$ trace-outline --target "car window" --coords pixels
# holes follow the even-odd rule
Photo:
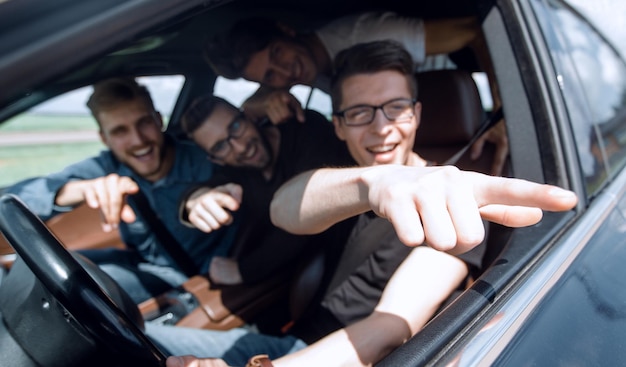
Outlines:
[[[612,44],[616,47],[624,59],[626,56],[626,42],[623,41],[626,39],[626,23],[625,19],[626,13],[626,2],[621,0],[596,0],[592,1],[586,0],[567,0],[567,2],[580,12],[606,37],[610,40]],[[620,13],[623,16],[613,16]]]
[[[239,106],[259,88],[259,83],[248,81],[244,79],[231,80],[220,76],[218,76],[215,83],[214,90],[214,95],[223,98],[235,106]],[[298,100],[302,106],[307,107],[321,113],[330,119],[332,109],[330,96],[326,93],[318,89],[303,85],[296,85],[289,90]]]
[[[477,87],[480,97],[483,109],[486,111],[493,111],[494,103],[489,84],[488,75],[484,72],[473,72],[472,77]]]
[[[97,125],[86,106],[86,102],[93,89],[89,86],[74,90],[49,100],[5,122],[0,125],[0,168],[3,172],[0,176],[0,187],[5,187],[18,181],[29,177],[45,175],[62,169],[67,165],[96,154],[106,147],[101,143],[98,133]],[[136,78],[150,90],[156,108],[163,116],[165,124],[167,122],[184,82],[184,76],[151,76]]]
[[[245,80],[241,78],[234,80],[218,76],[216,79],[214,86],[214,95],[224,99],[235,106],[240,107],[246,99],[250,97],[259,87],[258,83]]]
[[[596,28],[579,16],[572,8],[555,1],[536,0],[532,2],[551,52],[551,56],[557,72],[557,79],[569,114],[589,197],[595,195],[614,174],[624,165],[626,157],[626,67],[617,50],[597,32]]]

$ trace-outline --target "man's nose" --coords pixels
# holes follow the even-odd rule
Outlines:
[[[144,143],[146,139],[144,135],[140,129],[134,128],[132,130],[131,128],[129,135],[130,135],[130,139],[133,144],[142,144]]]
[[[235,153],[240,153],[245,151],[246,149],[246,143],[237,139],[231,139],[230,142],[232,148]]]
[[[292,78],[292,73],[290,68],[285,65],[283,65],[276,63],[274,66],[275,83],[279,86],[283,87],[288,86],[288,84]]]
[[[374,115],[373,120],[370,124],[370,131],[377,133],[382,135],[387,133],[394,122],[389,120],[384,114],[382,109],[380,107],[374,111]]]

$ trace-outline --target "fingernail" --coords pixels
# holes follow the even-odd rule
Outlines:
[[[572,198],[576,196],[574,192],[564,189],[556,187],[550,190],[549,194],[554,197],[567,198]]]
[[[102,227],[103,231],[106,232],[111,232],[112,228],[111,225],[107,224],[103,224]]]

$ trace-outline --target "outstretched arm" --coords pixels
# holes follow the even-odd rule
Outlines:
[[[429,55],[446,53],[450,53],[461,49],[469,44],[478,34],[480,30],[477,20],[473,17],[465,17],[463,18],[457,18],[430,20],[424,20],[425,44],[426,54]]]
[[[369,316],[345,328],[338,330],[304,349],[272,361],[274,367],[360,366],[367,366],[377,362],[403,343],[422,328],[434,314],[440,306],[467,276],[467,266],[456,257],[425,247],[418,247],[406,258],[391,278],[374,312]],[[169,357],[167,367],[200,367],[225,366],[221,360]]]
[[[373,313],[364,319],[325,337],[319,341],[304,349],[274,361],[275,367],[308,366],[369,366],[379,361],[417,332],[430,320],[439,307],[467,276],[467,266],[456,257],[425,247],[420,247],[413,250],[393,275],[384,291],[380,301]]]
[[[452,166],[434,167],[415,167],[391,165],[373,167],[322,169],[306,172],[297,176],[282,186],[275,195],[271,207],[271,218],[275,225],[295,234],[308,234],[319,233],[339,221],[370,210],[387,219],[392,223],[401,241],[410,246],[416,246],[425,242],[435,249],[456,254],[466,252],[480,243],[484,237],[484,228],[480,218],[511,227],[529,226],[538,222],[542,219],[542,210],[563,211],[573,208],[578,201],[574,193],[554,186],[535,183],[526,180],[489,176],[474,172],[462,171]]]

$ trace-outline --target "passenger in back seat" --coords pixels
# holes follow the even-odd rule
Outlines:
[[[182,284],[190,274],[206,273],[213,254],[227,254],[236,229],[235,225],[210,235],[180,224],[177,213],[179,196],[192,184],[205,181],[212,176],[215,166],[206,159],[203,151],[191,143],[178,142],[162,132],[163,124],[161,116],[155,109],[149,91],[131,78],[115,78],[96,83],[88,105],[99,126],[101,139],[108,148],[99,155],[71,165],[61,171],[45,177],[32,178],[16,184],[5,191],[18,195],[43,221],[85,203],[102,212],[102,226],[105,231],[118,230],[128,250],[106,249],[81,252],[95,262],[119,284],[137,303]],[[151,208],[191,260],[187,269],[182,269],[161,246],[149,223],[142,215],[135,202],[127,203],[127,198],[139,190],[143,192]]]
[[[259,89],[242,104],[245,113],[254,120],[267,116],[272,121],[276,123],[294,116],[302,121],[302,108],[296,98],[288,91],[293,86],[299,84],[312,86],[328,92],[333,60],[340,51],[359,43],[390,39],[401,43],[413,57],[415,71],[457,68],[447,55],[464,47],[481,48],[480,26],[474,17],[424,20],[391,12],[367,12],[343,16],[309,32],[299,32],[285,24],[269,18],[242,19],[227,32],[219,35],[206,44],[204,52],[209,63],[218,74],[231,79],[243,78],[260,83]],[[496,144],[492,173],[500,176],[508,151],[508,142],[503,120],[481,136],[472,147],[472,158],[477,159],[482,154],[483,146],[487,141]],[[479,52],[479,56],[486,54],[486,49]]]
[[[260,353],[267,354],[275,366],[299,366],[368,365],[376,362],[419,330],[453,291],[463,285],[473,260],[470,255],[466,260],[423,246],[412,249],[401,242],[417,245],[416,240],[398,237],[389,221],[370,213],[366,183],[379,182],[380,174],[389,173],[381,184],[400,184],[393,173],[410,171],[423,192],[412,192],[410,197],[397,197],[383,187],[371,188],[372,199],[376,197],[375,191],[387,194],[393,206],[375,212],[395,219],[396,210],[411,216],[411,208],[401,207],[403,202],[415,207],[410,199],[428,202],[421,212],[439,214],[448,210],[472,212],[475,205],[473,192],[461,188],[452,168],[427,168],[428,163],[412,151],[415,132],[419,124],[420,103],[415,101],[416,89],[409,54],[394,42],[375,42],[354,47],[338,58],[336,88],[332,89],[336,114],[333,118],[336,135],[344,141],[353,159],[361,166],[384,165],[379,172],[372,167],[323,169],[313,172],[328,177],[330,181],[311,179],[311,172],[301,175],[286,188],[281,188],[273,200],[272,215],[278,225],[292,226],[285,216],[292,216],[295,221],[305,220],[298,230],[320,232],[320,226],[310,226],[310,218],[302,218],[313,207],[319,208],[325,218],[316,218],[326,225],[331,225],[353,215],[362,215],[350,223],[353,230],[345,246],[346,250],[371,243],[373,250],[333,287],[282,337],[258,334],[250,329],[237,329],[226,331],[195,330],[172,327],[147,327],[148,334],[169,353],[221,358],[225,360],[170,357],[167,366],[243,366],[248,358]],[[439,246],[438,237],[448,241],[455,236],[446,226],[450,220],[440,223],[442,233],[431,233],[431,216],[424,216],[428,240]],[[470,217],[470,223],[481,228],[467,227],[459,233],[470,240],[460,240],[461,244],[475,246],[483,228],[480,218]],[[564,198],[551,200],[543,198],[551,209],[566,210],[576,202],[575,195],[565,191],[554,191]],[[448,208],[443,201],[430,202],[440,190],[451,194],[463,207]],[[543,194],[556,189],[526,182],[514,182],[525,188],[533,189]],[[419,177],[431,173],[440,178],[435,187],[419,183]],[[541,212],[534,207],[524,225],[539,220]],[[321,199],[310,201],[301,195],[305,188]],[[353,172],[360,172],[361,181],[345,181]],[[399,193],[404,195],[412,183],[403,181]],[[346,242],[333,244],[341,247]]]
[[[344,146],[334,138],[332,126],[325,117],[314,111],[306,111],[304,123],[292,121],[278,125],[268,124],[258,126],[238,109],[223,99],[213,96],[204,96],[195,100],[185,113],[182,120],[182,127],[186,134],[207,153],[210,160],[224,169],[185,197],[181,205],[182,221],[208,233],[228,225],[232,222],[233,213],[241,213],[239,229],[232,249],[238,253],[214,258],[210,267],[210,279],[219,284],[257,283],[280,270],[288,273],[306,248],[307,237],[292,235],[272,225],[269,215],[269,206],[275,191],[290,178],[306,170],[325,166],[329,164],[354,165]],[[324,142],[324,148],[320,150],[320,142]]]

